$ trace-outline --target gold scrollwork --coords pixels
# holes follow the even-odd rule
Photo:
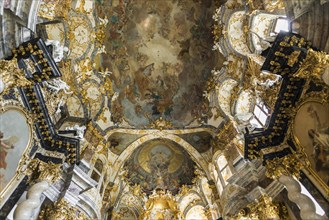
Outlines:
[[[3,93],[4,94],[8,93],[10,89],[12,89],[16,87],[24,87],[28,86],[32,84],[33,83],[28,80],[27,80],[23,71],[24,70],[22,70],[18,68],[17,59],[15,58],[11,60],[0,60],[0,65],[1,79],[3,82],[5,86]]]
[[[166,213],[174,219],[180,219],[181,217],[181,213],[177,205],[177,203],[175,199],[172,195],[167,192],[167,193],[163,190],[159,190],[154,194],[150,195],[148,201],[146,201],[145,205],[145,209],[141,214],[138,219],[164,219],[164,214]]]
[[[285,5],[284,0],[279,0],[275,1],[270,1],[268,5],[266,6],[266,10],[270,12],[272,12],[276,10],[280,10],[285,9]]]
[[[290,154],[280,158],[277,158],[279,157],[269,160],[266,161],[266,171],[265,175],[269,178],[274,179],[278,179],[281,175],[294,176],[298,178],[299,178],[301,169],[305,166],[300,162],[300,161],[298,157],[294,154]]]
[[[224,150],[225,148],[236,136],[238,134],[236,129],[232,121],[231,120],[224,124],[224,125],[222,129],[220,129],[213,141],[211,143],[214,148],[214,152],[216,152],[218,150]]]
[[[178,196],[183,197],[181,196],[185,196],[190,193],[191,189],[192,188],[190,188],[186,185],[182,185],[181,189],[180,187],[180,191],[178,195]]]
[[[61,199],[50,206],[47,206],[43,209],[41,211],[38,217],[38,220],[76,220],[74,219],[83,220],[88,220],[87,216],[76,208],[71,206],[70,203],[69,203],[62,198],[63,199]]]
[[[315,51],[311,49],[309,49],[306,57],[302,62],[300,67],[298,71],[294,74],[295,77],[306,78],[311,78],[320,79],[325,69],[329,67],[329,55],[324,52],[320,51]]]
[[[29,163],[27,167],[26,174],[30,177],[28,181],[33,182],[46,181],[52,184],[53,183],[60,179],[61,175],[61,164],[55,164],[51,162],[44,162],[38,159],[32,159]]]
[[[150,123],[149,128],[153,129],[157,129],[160,130],[173,128],[173,126],[171,122],[166,120],[161,117],[160,118]]]
[[[266,195],[262,195],[261,198],[250,204],[245,208],[241,210],[240,211],[235,217],[234,215],[234,219],[252,219],[256,220],[267,219],[288,219],[287,214],[287,209],[283,204],[273,203],[272,198]]]

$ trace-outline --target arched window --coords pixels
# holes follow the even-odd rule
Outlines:
[[[262,128],[266,127],[268,119],[270,115],[270,112],[266,105],[262,102],[258,100],[254,108],[253,114],[254,116],[252,120],[249,122],[257,128]]]

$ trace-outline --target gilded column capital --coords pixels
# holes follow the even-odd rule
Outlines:
[[[39,215],[38,220],[46,220],[44,219],[51,220],[76,220],[74,219],[82,220],[86,220],[88,219],[86,215],[84,213],[80,212],[79,212],[77,208],[73,207],[66,201],[63,198],[49,206],[47,206],[42,210],[41,211]]]
[[[250,219],[287,219],[287,211],[286,207],[281,207],[284,205],[272,203],[272,198],[266,195],[262,195],[261,198],[250,204],[245,208],[240,211],[235,217],[237,217],[235,219],[245,218]]]
[[[46,163],[38,159],[32,159],[28,165],[27,168],[27,174],[29,177],[29,181],[38,182],[42,181],[46,181],[51,184],[57,181],[61,176],[61,164],[55,164],[51,162]]]
[[[290,176],[294,176],[298,178],[299,178],[300,173],[299,175],[300,170],[305,166],[300,162],[296,154],[290,154],[283,157],[279,158],[278,157],[271,160],[267,160],[266,163],[266,171],[265,175],[269,178],[273,179],[277,179],[281,176],[283,175]]]

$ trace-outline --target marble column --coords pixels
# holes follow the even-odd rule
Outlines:
[[[316,213],[316,209],[315,205],[311,199],[307,196],[301,193],[301,187],[299,182],[291,176],[281,175],[279,179],[278,179],[286,188],[288,192],[288,198],[293,202],[297,204],[300,209],[300,214],[302,219],[305,220],[310,220],[308,219],[317,220],[324,220],[327,218],[319,215]]]

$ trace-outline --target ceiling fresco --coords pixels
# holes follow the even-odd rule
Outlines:
[[[113,88],[117,95],[116,99],[109,103],[109,107],[114,114],[111,119],[118,123],[123,118],[131,125],[137,127],[147,126],[153,121],[161,117],[172,122],[175,127],[182,127],[188,125],[194,120],[211,114],[207,101],[203,95],[205,84],[217,62],[216,54],[212,50],[212,13],[214,9],[214,3],[210,0],[180,0],[170,1],[140,0],[136,3],[129,1],[96,1],[95,7],[97,15],[109,19],[105,31],[106,38],[104,42],[107,53],[101,54],[97,68],[111,71],[110,77],[113,82]]]
[[[198,132],[185,134],[180,134],[176,135],[179,136],[185,140],[201,153],[203,153],[210,149],[211,145],[211,143],[213,139],[212,135],[207,132],[203,131],[202,132]]]
[[[139,134],[130,134],[118,132],[114,132],[107,140],[107,141],[110,145],[110,150],[114,153],[118,155],[120,155],[127,147],[128,146],[142,136],[144,135]]]
[[[158,139],[146,142],[133,152],[130,159],[124,164],[128,171],[128,178],[132,185],[137,184],[141,186],[143,191],[148,194],[152,194],[152,190],[159,188],[169,190],[174,194],[177,194],[179,189],[183,185],[192,185],[192,181],[195,176],[193,168],[195,164],[187,153],[176,143],[169,140]]]

